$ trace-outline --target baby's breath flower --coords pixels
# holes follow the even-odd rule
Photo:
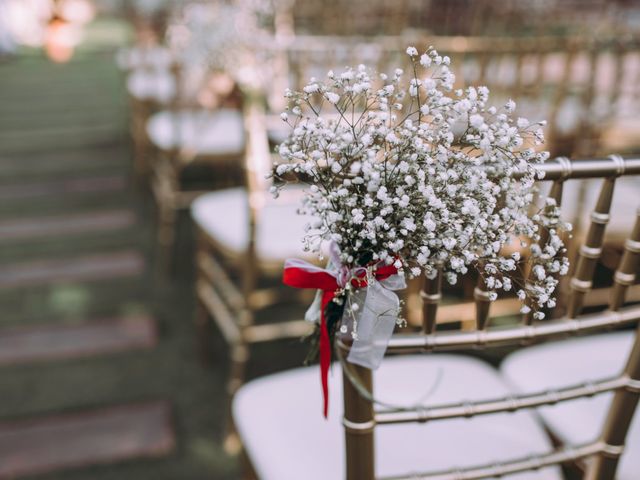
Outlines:
[[[337,104],[339,102],[340,98],[341,97],[337,94],[333,92],[327,92],[326,91],[325,96],[329,102],[333,104]]]
[[[498,290],[513,291],[525,304],[522,313],[553,307],[557,276],[566,274],[569,266],[560,233],[565,230],[558,207],[551,201],[545,202],[539,212],[530,215],[537,172],[533,165],[547,160],[548,154],[532,148],[545,140],[539,123],[512,117],[517,105],[510,99],[501,110],[488,105],[489,91],[484,85],[454,92],[455,77],[448,67],[450,60],[430,48],[421,55],[413,46],[407,49],[413,77],[404,82],[402,69],[395,69],[391,75],[374,74],[362,66],[336,74],[330,71],[325,80],[313,79],[301,91],[288,93],[292,134],[278,149],[284,162],[276,167],[275,174],[284,180],[291,171],[310,183],[300,212],[318,219],[310,225],[304,246],[319,253],[322,239],[336,242],[346,268],[371,267],[378,263],[393,265],[414,277],[422,273],[432,279],[441,270],[446,281],[454,283],[472,267],[483,277],[493,300]],[[319,92],[335,110],[330,115],[312,107]],[[527,261],[532,273],[525,286],[517,273]],[[522,245],[516,252],[502,254],[509,242]],[[546,243],[540,245],[541,229],[547,230]],[[464,135],[453,129],[465,125]]]

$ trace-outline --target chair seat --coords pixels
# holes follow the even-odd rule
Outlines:
[[[503,363],[501,369],[505,377],[517,390],[525,393],[536,392],[612,377],[621,373],[633,343],[634,331],[623,331],[561,341],[527,348],[510,355]],[[609,393],[592,397],[565,402],[552,406],[539,408],[538,412],[551,432],[563,442],[572,445],[587,443],[597,439],[601,431],[613,395]],[[640,418],[636,413],[628,435],[626,451],[621,460],[616,478],[620,480],[636,480],[640,471]]]
[[[256,251],[260,260],[281,263],[285,259],[291,257],[301,258],[309,257],[309,253],[303,251],[302,239],[304,235],[304,227],[310,218],[297,214],[302,191],[289,189],[285,198],[273,199],[265,192],[263,206],[260,210],[256,233]],[[249,208],[247,191],[243,188],[235,188],[216,191],[202,195],[193,202],[191,208],[191,215],[196,224],[221,246],[224,250],[236,255],[243,255],[247,248],[249,239]]]
[[[132,70],[140,68],[148,68],[169,69],[173,61],[173,56],[168,48],[158,46],[141,46],[120,50],[116,55],[116,62],[121,70]]]
[[[243,386],[235,396],[233,407],[234,420],[247,452],[258,475],[262,480],[331,480],[344,478],[344,432],[341,424],[342,406],[342,378],[339,365],[334,363],[330,377],[330,411],[328,421],[322,417],[321,392],[318,367],[301,368],[257,379]],[[405,424],[376,427],[376,474],[381,476],[478,465],[552,451],[551,443],[532,413],[523,411],[518,413],[495,414],[467,419],[442,420],[424,424]],[[460,401],[495,398],[506,394],[508,389],[496,371],[486,363],[469,357],[453,355],[417,355],[388,358],[374,375],[374,389],[379,400],[399,405],[422,404],[438,404]],[[562,478],[559,469],[547,468],[536,472],[528,472],[507,477],[520,480],[550,480]]]
[[[155,114],[148,120],[147,131],[150,141],[159,148],[166,150],[177,149],[189,151],[197,154],[218,156],[233,155],[240,155],[244,148],[244,129],[242,116],[240,112],[232,109],[220,109],[215,111],[197,110],[185,110],[177,112],[162,111]]]
[[[145,70],[134,70],[127,78],[127,89],[130,95],[139,100],[146,101],[155,101],[159,103],[167,103],[173,98],[176,92],[175,80],[170,71],[164,70],[155,70],[151,71]]]

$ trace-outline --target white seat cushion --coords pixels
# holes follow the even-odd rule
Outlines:
[[[288,189],[282,198],[275,199],[265,192],[263,205],[259,210],[256,231],[256,246],[258,257],[263,260],[280,262],[289,257],[303,258],[309,257],[309,253],[304,252],[302,242],[305,224],[309,221],[309,217],[297,214],[302,193],[301,189]],[[238,254],[244,254],[248,245],[249,204],[247,191],[243,187],[210,192],[199,197],[192,203],[191,212],[193,221],[225,249]]]
[[[501,367],[506,380],[522,393],[539,392],[579,384],[586,381],[592,381],[615,376],[621,373],[633,343],[634,332],[624,331],[561,341],[527,348],[508,356]],[[552,406],[539,408],[538,412],[548,427],[561,441],[571,445],[583,444],[596,440],[600,433],[613,395],[609,393],[593,397],[564,402]],[[620,463],[617,478],[621,480],[636,480],[640,471],[640,419],[636,413],[627,438],[627,449]]]
[[[191,151],[198,154],[221,155],[236,155],[242,153],[244,146],[244,127],[241,113],[235,110],[227,109],[220,109],[212,112],[204,110],[185,110],[177,112],[163,111],[155,114],[148,120],[147,129],[150,140],[158,147],[167,150],[174,148]]]
[[[127,89],[130,95],[139,100],[149,100],[156,101],[160,103],[167,103],[173,98],[176,92],[175,80],[170,71],[162,70],[134,70],[127,78]]]
[[[342,379],[339,365],[334,363],[330,377],[330,411],[328,420],[323,419],[320,381],[318,367],[302,368],[257,379],[241,387],[234,400],[233,416],[240,435],[259,478],[263,480],[332,480],[344,478],[344,432],[340,422],[342,413]],[[548,452],[552,449],[550,441],[529,411],[476,417],[472,419],[442,420],[424,424],[406,424],[376,427],[376,474],[381,476],[484,464]],[[467,357],[452,355],[421,355],[387,358],[374,376],[374,389],[379,400],[401,405],[429,403],[434,405],[456,401],[496,398],[507,394],[507,388],[495,370],[484,362]],[[508,477],[520,480],[550,480],[562,478],[557,468],[547,468],[537,472],[528,472]]]

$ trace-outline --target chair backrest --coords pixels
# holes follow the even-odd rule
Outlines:
[[[327,0],[320,2],[313,0],[280,0],[275,2],[276,12],[280,25],[286,23],[294,34],[299,35],[360,36],[399,35],[403,33],[411,23],[411,13],[416,11],[428,4],[429,0],[396,0],[392,2],[381,0]]]
[[[525,0],[505,0],[498,2],[491,0],[448,0],[428,2],[412,13],[413,25],[420,25],[437,35],[510,35],[521,36],[525,34],[541,35],[546,34],[592,33],[614,28],[618,29],[625,23],[621,20],[625,7],[621,3],[608,0],[574,0],[529,2]]]
[[[561,204],[564,181],[571,179],[601,179],[602,185],[569,287],[566,314],[558,319],[535,321],[525,314],[520,323],[498,328],[490,328],[491,295],[481,282],[475,290],[476,310],[476,328],[469,331],[436,331],[436,316],[441,295],[441,279],[425,280],[422,296],[424,304],[422,333],[395,334],[387,348],[390,353],[428,352],[446,349],[479,349],[508,345],[516,347],[526,344],[635,324],[640,321],[640,305],[628,303],[627,295],[636,283],[640,262],[640,195],[627,199],[638,204],[635,219],[629,219],[629,231],[619,265],[613,274],[607,309],[591,313],[581,313],[592,290],[595,268],[602,252],[616,181],[623,176],[640,176],[640,158],[623,159],[617,155],[606,159],[571,161],[565,158],[559,158],[536,167],[546,173],[545,180],[554,182],[550,194]],[[547,454],[521,459],[508,459],[502,464],[490,464],[465,471],[424,473],[393,477],[399,479],[412,478],[448,480],[489,478],[592,457],[585,479],[613,480],[619,458],[623,450],[625,437],[640,395],[640,333],[638,333],[624,371],[619,376],[595,381],[582,385],[572,385],[545,392],[477,402],[374,411],[371,395],[372,389],[371,371],[344,362],[344,386],[347,474],[349,480],[371,480],[374,476],[373,429],[377,425],[433,421],[528,409],[607,392],[615,392],[600,438],[595,442],[562,448]],[[339,348],[348,348],[339,341]]]
[[[293,35],[279,37],[270,53],[271,59],[270,65],[264,66],[270,69],[271,78],[264,82],[266,86],[265,92],[270,112],[279,113],[286,107],[286,100],[283,94],[286,88],[299,91],[313,78],[324,79],[329,71],[342,72],[348,67],[356,67],[361,64],[381,73],[392,73],[395,68],[408,68],[410,63],[405,51],[409,45],[419,45],[426,42],[419,37],[391,36],[337,36]]]
[[[517,101],[519,113],[533,121],[546,120],[547,148],[553,156],[594,156],[601,150],[599,132],[606,121],[638,111],[640,61],[639,42],[634,38],[600,38],[596,40],[587,36],[459,37],[434,37],[416,31],[411,35],[374,36],[328,36],[285,34],[280,36],[270,66],[273,70],[267,96],[272,111],[280,111],[286,106],[282,94],[285,88],[300,89],[312,77],[323,77],[329,69],[339,70],[348,65],[366,64],[386,73],[392,68],[408,66],[405,48],[410,45],[421,47],[432,44],[441,53],[451,56],[457,87],[485,85],[491,90],[492,104],[499,105],[510,99]]]

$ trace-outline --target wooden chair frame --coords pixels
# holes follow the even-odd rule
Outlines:
[[[387,479],[472,480],[500,476],[590,458],[585,476],[589,480],[610,480],[614,478],[619,459],[624,450],[625,437],[640,397],[640,325],[633,348],[623,372],[619,376],[542,392],[469,403],[457,403],[416,408],[375,410],[371,400],[372,384],[371,370],[343,363],[344,401],[344,423],[346,440],[347,480],[371,480],[375,478],[374,459],[374,430],[375,426],[413,422],[426,422],[529,409],[608,392],[615,392],[600,438],[596,442],[574,446],[564,446],[546,454],[520,459],[509,459],[503,463],[480,466],[452,471],[393,476]],[[476,330],[435,332],[435,320],[440,294],[440,279],[426,281],[423,291],[423,333],[393,335],[388,348],[389,353],[428,352],[440,350],[481,349],[507,345],[516,346],[640,323],[640,305],[625,306],[625,296],[635,283],[640,260],[640,208],[637,213],[634,226],[626,242],[623,257],[614,275],[607,311],[584,314],[580,313],[592,287],[593,273],[601,253],[616,179],[621,176],[640,175],[640,158],[624,159],[616,155],[606,159],[570,161],[566,159],[557,159],[536,167],[546,173],[545,179],[554,181],[557,198],[561,201],[562,183],[569,178],[603,178],[603,184],[570,286],[567,315],[559,319],[534,322],[525,316],[521,324],[499,328],[488,328],[491,304],[488,293],[480,284],[476,291]],[[348,350],[347,341],[338,341],[339,350]]]

